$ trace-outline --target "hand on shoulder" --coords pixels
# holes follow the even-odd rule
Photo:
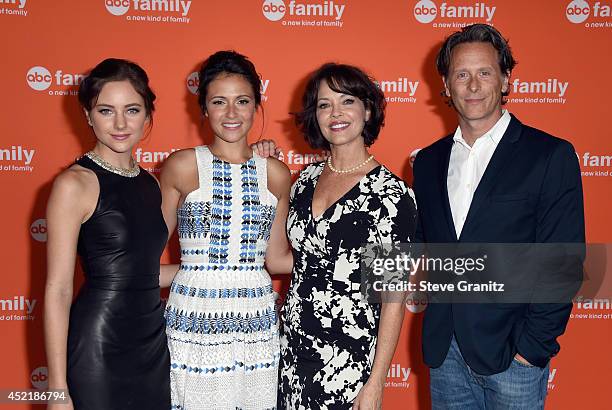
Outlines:
[[[276,144],[274,140],[264,139],[254,143],[250,146],[258,155],[264,158],[271,157],[278,158],[280,154],[281,150]]]

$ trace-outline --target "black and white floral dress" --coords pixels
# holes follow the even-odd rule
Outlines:
[[[325,164],[317,163],[307,167],[292,187],[287,229],[294,255],[293,277],[282,311],[280,380],[278,409],[347,409],[369,377],[374,359],[381,305],[369,304],[363,300],[360,291],[360,248],[363,243],[386,243],[409,242],[416,226],[416,208],[413,193],[405,183],[382,165],[374,168],[340,199],[317,218],[313,218],[311,206],[316,184]]]

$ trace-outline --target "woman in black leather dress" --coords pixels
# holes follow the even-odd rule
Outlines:
[[[97,140],[94,148],[56,178],[47,208],[48,236],[48,273],[45,298],[45,329],[50,388],[68,389],[72,403],[50,405],[49,409],[170,409],[169,374],[169,360],[163,314],[159,291],[159,259],[167,240],[167,231],[160,208],[161,196],[157,181],[132,159],[132,150],[150,124],[155,96],[148,85],[148,77],[141,67],[125,60],[107,59],[95,67],[79,87],[79,100]],[[77,253],[80,257],[85,275],[85,282],[72,306],[74,266]]]

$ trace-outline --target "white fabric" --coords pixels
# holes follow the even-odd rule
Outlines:
[[[447,177],[447,188],[452,216],[457,238],[460,237],[474,194],[491,158],[510,122],[511,117],[507,110],[504,110],[501,117],[492,128],[474,142],[473,146],[470,147],[463,137],[460,127],[456,129],[453,140]]]
[[[166,312],[167,333],[171,360],[171,379],[172,409],[202,410],[207,409],[273,409],[276,404],[277,380],[279,355],[278,324],[271,279],[264,267],[264,258],[278,199],[267,189],[266,160],[254,154],[252,159],[242,164],[231,164],[215,158],[207,147],[196,147],[196,155],[200,184],[198,189],[190,193],[177,211],[179,240],[181,247],[181,266],[171,286]]]

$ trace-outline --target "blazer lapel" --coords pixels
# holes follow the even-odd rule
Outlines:
[[[453,136],[452,134],[446,138],[440,149],[439,176],[440,180],[439,181],[441,189],[442,198],[441,199],[448,228],[452,238],[456,241],[457,237],[451,210],[447,184],[447,178],[451,151],[453,143]]]
[[[465,237],[466,232],[469,232],[470,224],[473,219],[476,218],[480,209],[494,186],[500,172],[508,162],[517,147],[516,143],[519,139],[522,131],[523,124],[512,115],[511,120],[506,131],[502,137],[476,189],[460,236],[460,240]]]

